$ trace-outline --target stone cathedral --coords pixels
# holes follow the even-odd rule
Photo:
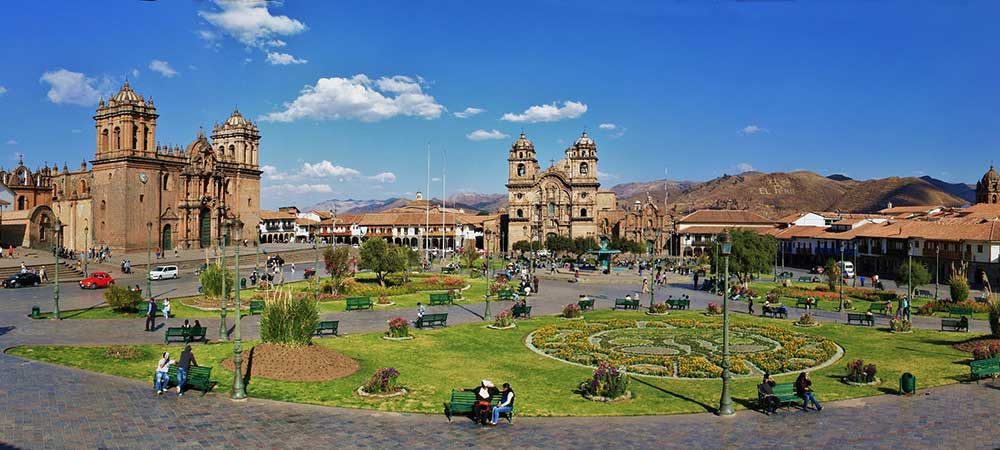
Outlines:
[[[156,139],[158,114],[152,98],[147,99],[137,93],[127,83],[107,101],[101,100],[94,116],[96,153],[88,171],[86,161],[75,171],[46,167],[33,174],[32,188],[45,190],[43,196],[17,184],[18,176],[8,176],[15,200],[10,216],[25,215],[23,245],[44,248],[56,237],[54,223],[62,223],[61,245],[76,250],[107,245],[117,252],[145,250],[149,238],[152,247],[167,250],[175,248],[206,248],[225,240],[223,223],[238,218],[243,223],[242,237],[253,241],[259,219],[260,193],[259,149],[260,137],[258,127],[235,110],[223,124],[213,126],[210,139],[200,130],[187,147],[160,145]]]

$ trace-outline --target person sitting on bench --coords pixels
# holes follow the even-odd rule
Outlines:
[[[758,387],[758,393],[762,396],[763,400],[762,406],[766,415],[769,415],[776,412],[780,404],[779,399],[774,395],[773,388],[776,383],[771,377],[769,373],[765,372],[762,382]]]
[[[514,393],[509,383],[504,383],[502,386],[501,399],[500,403],[492,409],[492,420],[489,425],[496,426],[498,423],[499,417],[501,413],[511,413],[514,406]]]
[[[490,380],[482,380],[481,385],[475,388],[465,390],[476,394],[476,400],[473,411],[475,421],[483,425],[487,425],[490,420],[490,414],[491,402],[493,395],[500,393]]]

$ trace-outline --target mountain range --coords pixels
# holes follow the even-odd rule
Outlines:
[[[686,181],[664,180],[624,183],[607,188],[617,194],[620,208],[651,197],[656,204],[665,205],[672,214],[679,215],[698,209],[751,209],[773,219],[793,212],[810,211],[875,212],[888,206],[927,205],[960,206],[974,202],[975,194],[973,186],[960,183],[950,183],[927,176],[919,177],[891,177],[879,179],[857,180],[841,174],[826,176],[807,171],[783,173],[744,172],[736,175],[727,175],[707,181]],[[412,199],[391,198],[383,200],[329,200],[302,209],[327,210],[336,205],[338,213],[349,214],[384,211],[404,205]],[[506,206],[507,195],[460,192],[447,197],[447,206],[463,209],[469,212],[496,212]],[[432,204],[440,204],[440,199],[431,199]]]

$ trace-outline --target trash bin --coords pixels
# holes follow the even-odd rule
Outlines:
[[[916,377],[908,372],[902,375],[900,379],[900,394],[914,394],[916,390]]]
[[[39,306],[32,306],[31,311],[30,317],[33,318],[38,318],[40,315],[40,310]]]
[[[247,284],[247,282],[246,278],[241,278],[240,283],[240,285],[241,289],[245,289]]]
[[[203,288],[200,284],[197,289],[197,291],[199,294],[203,294],[204,292]]]

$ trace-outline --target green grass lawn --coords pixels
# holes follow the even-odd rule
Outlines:
[[[66,319],[129,319],[144,316],[144,313],[124,313],[116,311],[106,306],[96,306],[91,308],[61,311],[61,318]],[[196,319],[218,317],[219,311],[205,310],[185,305],[184,300],[192,297],[171,298],[171,317],[182,319]],[[426,291],[414,293],[387,297],[396,304],[389,306],[376,306],[380,309],[415,309],[417,302],[428,303],[428,295],[432,292],[445,292],[443,291]],[[462,277],[470,288],[463,291],[462,302],[478,303],[485,300],[484,296],[487,289],[487,279]],[[345,301],[324,301],[319,304],[320,313],[345,312]],[[314,288],[313,283],[302,281],[287,284],[281,289],[289,289],[295,292],[312,293]],[[254,289],[241,290],[242,301],[245,311],[249,304],[250,298],[258,290]],[[47,319],[51,317],[51,313],[42,313],[40,319]],[[231,298],[228,307],[231,313],[233,310],[233,303]],[[360,278],[368,278],[373,276],[361,273]],[[157,315],[162,317],[162,311]],[[144,311],[144,304],[140,309]]]
[[[593,373],[591,369],[569,365],[531,352],[523,343],[526,334],[541,326],[560,322],[552,316],[518,322],[518,329],[506,331],[487,330],[482,323],[456,326],[430,331],[415,331],[415,340],[400,342],[383,341],[378,333],[315,339],[315,343],[335,349],[359,361],[362,370],[344,379],[317,383],[282,382],[254,377],[248,384],[249,396],[285,401],[401,412],[439,413],[452,388],[472,388],[482,379],[492,379],[495,383],[510,382],[518,394],[518,414],[536,416],[602,416],[692,413],[709,411],[718,404],[720,384],[719,380],[679,380],[632,377],[631,389],[636,397],[628,402],[609,404],[589,402],[573,391]],[[820,402],[895,392],[901,374],[908,371],[916,375],[919,389],[953,383],[967,378],[969,355],[952,348],[950,344],[971,338],[970,334],[917,330],[911,334],[891,334],[882,329],[825,323],[817,328],[793,328],[797,332],[822,336],[834,340],[846,350],[844,358],[812,375]],[[177,355],[181,345],[142,345],[145,355],[139,360],[119,361],[104,358],[104,347],[15,347],[8,352],[15,355],[150,382],[157,355],[165,350]],[[380,367],[396,367],[401,373],[400,382],[411,392],[402,399],[367,400],[353,392]],[[223,369],[220,362],[231,354],[231,344],[195,345],[196,356],[203,365],[212,366],[217,393],[226,394],[234,374]],[[882,386],[852,387],[840,382],[848,360],[860,358],[877,365]],[[740,409],[755,402],[757,379],[738,378],[733,380],[732,393]],[[623,318],[649,320],[642,312],[597,311],[585,314],[589,319]],[[671,318],[705,318],[698,312],[673,312]],[[736,318],[735,323],[766,320],[755,318]],[[793,382],[794,375],[778,377],[778,382]],[[769,324],[791,327],[788,322],[768,320]]]

